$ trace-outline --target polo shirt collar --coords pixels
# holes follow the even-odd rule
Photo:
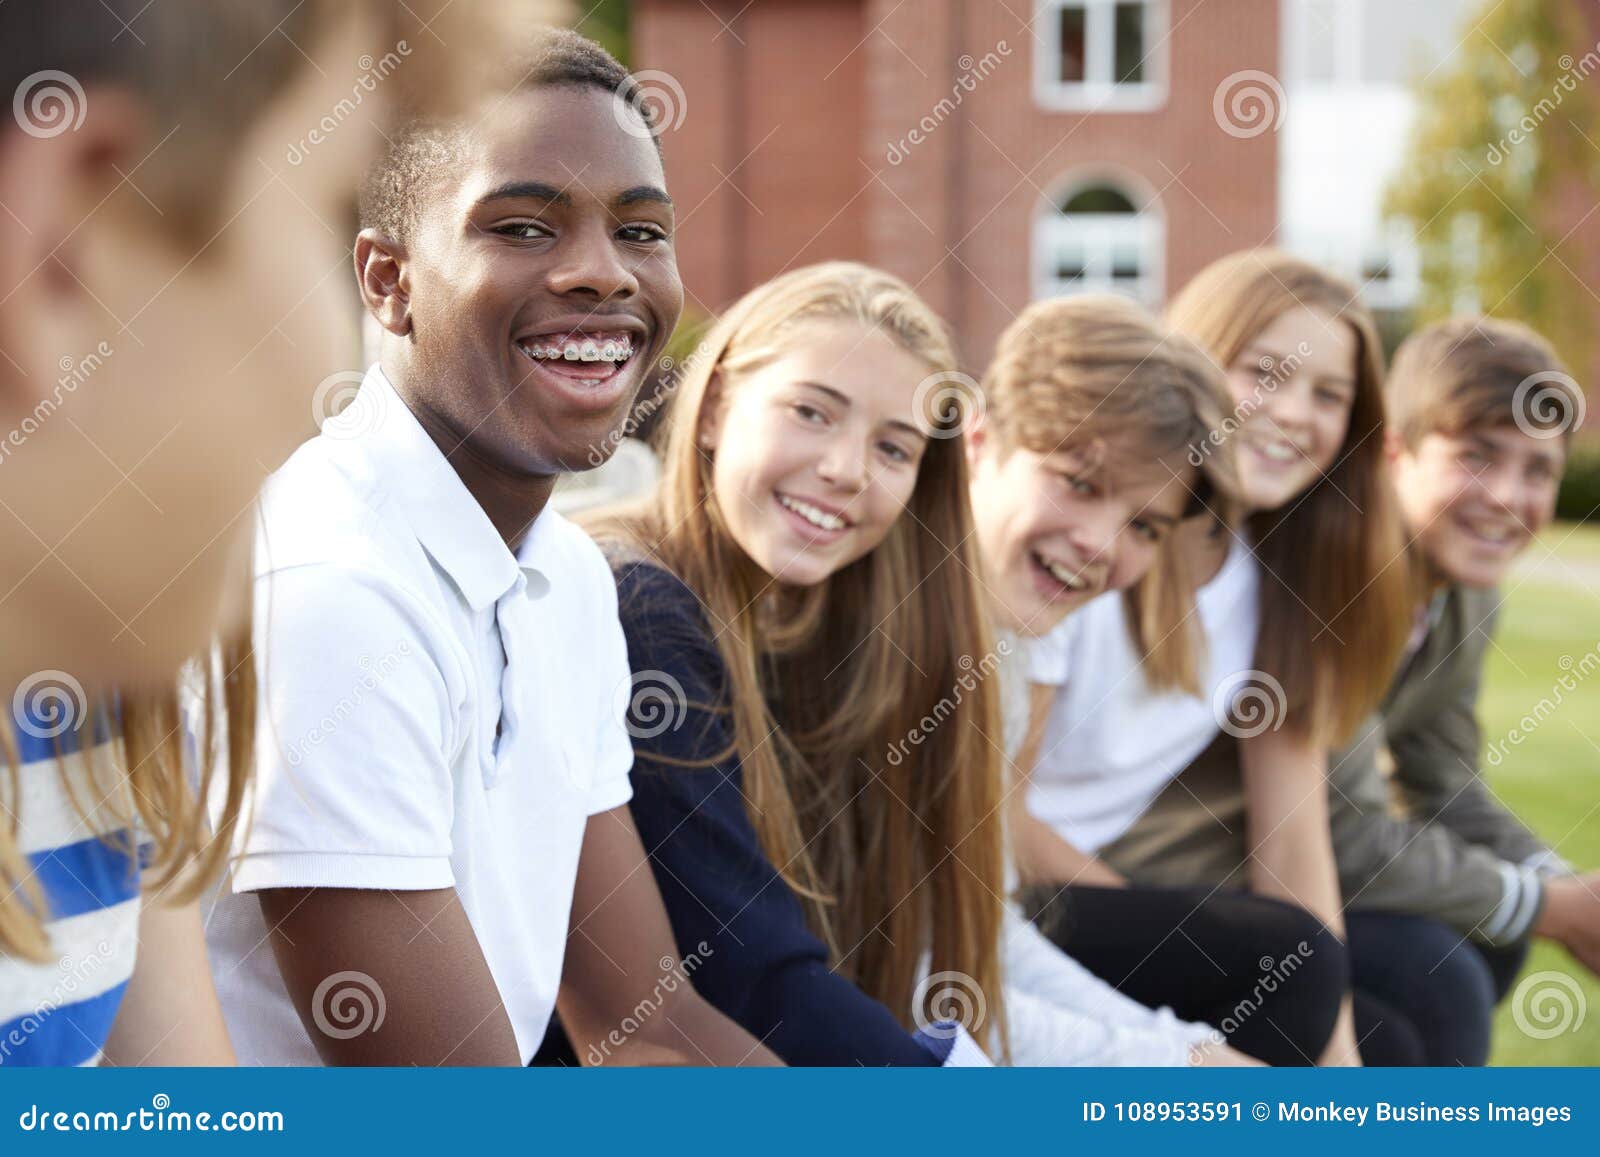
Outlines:
[[[523,572],[494,525],[376,363],[367,372],[354,405],[363,405],[371,427],[359,440],[359,449],[370,461],[384,489],[393,495],[426,551],[449,576],[475,612],[489,606],[518,584]]]

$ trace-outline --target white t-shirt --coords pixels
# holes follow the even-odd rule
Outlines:
[[[588,816],[627,803],[632,750],[625,723],[630,679],[610,569],[593,541],[551,509],[540,514],[514,557],[445,458],[375,366],[350,407],[357,420],[333,419],[268,482],[256,560],[256,649],[261,686],[256,777],[235,851],[243,856],[207,921],[213,971],[241,1064],[318,1064],[318,1055],[281,982],[257,899],[244,893],[266,888],[318,886],[402,891],[455,888],[481,947],[526,1062],[539,1045],[554,1006],[582,837]],[[362,988],[373,1020],[382,1004],[369,978],[351,972],[328,987],[313,1014],[346,1034]]]
[[[1194,1047],[1221,1038],[1207,1025],[1180,1021],[1169,1008],[1152,1009],[1140,1004],[1094,975],[1050,941],[1009,902],[1003,927],[1002,956],[1006,979],[1005,994],[1012,1063],[1018,1066],[1181,1067],[1192,1063]],[[997,650],[1003,657],[998,671],[1005,747],[1008,759],[1015,758],[1025,738],[1031,699],[1027,675],[1029,644],[1003,628],[998,634]],[[1015,892],[1019,885],[1013,859],[1007,855],[1007,893]]]
[[[1145,681],[1119,591],[1096,597],[1050,633],[1025,643],[1030,682],[1060,687],[1051,707],[1027,800],[1028,810],[1080,851],[1092,854],[1127,831],[1166,785],[1179,774],[1210,744],[1221,728],[1214,702],[1224,684],[1253,668],[1259,616],[1259,564],[1248,547],[1235,538],[1219,572],[1196,593],[1196,604],[1206,649],[1199,697],[1180,691],[1153,692]]]

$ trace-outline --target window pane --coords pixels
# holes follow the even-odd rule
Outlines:
[[[1337,49],[1347,13],[1341,16],[1337,0],[1306,0],[1301,10],[1299,29],[1303,59],[1301,63],[1305,81],[1315,84],[1328,84],[1337,80]]]
[[[1115,4],[1114,53],[1115,81],[1120,84],[1141,84],[1145,78],[1144,58],[1146,53],[1145,16],[1147,5],[1141,2]]]
[[[1057,247],[1055,267],[1055,276],[1062,281],[1072,281],[1081,280],[1085,274],[1085,252],[1081,243],[1068,241],[1061,244]]]
[[[1069,214],[1107,213],[1112,214],[1132,214],[1138,211],[1130,199],[1118,189],[1103,184],[1084,188],[1074,193],[1062,206],[1062,212]]]
[[[1087,28],[1086,11],[1083,7],[1067,6],[1060,10],[1059,42],[1060,46],[1060,80],[1067,83],[1084,81],[1086,77]]]
[[[1111,247],[1112,275],[1114,279],[1138,279],[1141,272],[1141,246],[1135,241],[1117,241]]]

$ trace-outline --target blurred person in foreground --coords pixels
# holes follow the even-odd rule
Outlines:
[[[305,436],[354,358],[356,307],[337,276],[350,258],[345,223],[362,173],[396,120],[455,109],[496,78],[494,51],[510,28],[566,14],[553,3],[498,5],[493,13],[450,3],[116,0],[71,9],[18,0],[0,7],[0,85],[13,113],[0,127],[0,509],[0,637],[13,713],[0,796],[0,1064],[227,1063],[233,1056],[211,988],[194,898],[220,866],[228,841],[210,838],[199,799],[213,789],[231,827],[246,782],[253,701],[245,584],[255,493],[263,478]],[[185,772],[176,675],[189,661],[202,718],[193,731],[197,776]]]

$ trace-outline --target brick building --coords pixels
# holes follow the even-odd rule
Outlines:
[[[1117,288],[1155,305],[1216,256],[1273,240],[1279,217],[1279,113],[1280,0],[766,0],[635,0],[632,19],[633,67],[657,71],[678,125],[667,139],[668,176],[680,210],[679,258],[692,303],[705,312],[719,309],[751,285],[793,266],[840,256],[868,261],[906,277],[956,326],[968,362],[979,364],[1010,317],[1036,296],[1075,289]]]

